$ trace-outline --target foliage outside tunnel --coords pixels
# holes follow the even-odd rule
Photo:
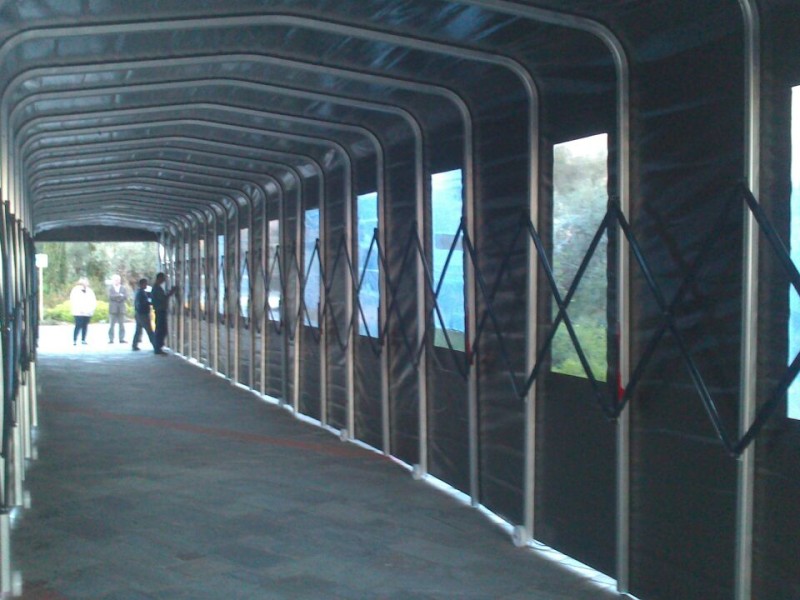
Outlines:
[[[608,201],[607,182],[608,134],[601,134],[554,145],[553,183],[553,269],[562,299],[566,294],[605,214]],[[607,377],[607,238],[605,233],[584,274],[567,311],[583,351],[596,379],[604,382]],[[563,321],[555,334],[552,347],[552,368],[554,372],[586,378],[585,372]],[[558,307],[553,304],[553,319],[558,314]]]
[[[48,267],[43,270],[43,316],[45,321],[56,322],[71,321],[72,317],[69,302],[69,293],[80,277],[87,277],[97,297],[98,303],[92,322],[106,321],[108,317],[107,289],[114,274],[119,274],[130,296],[127,308],[129,316],[133,316],[132,299],[139,279],[145,277],[152,281],[158,269],[157,243],[151,242],[106,242],[102,243],[80,242],[47,242],[37,244],[37,252],[48,255]]]

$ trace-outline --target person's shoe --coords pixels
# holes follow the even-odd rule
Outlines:
[[[119,343],[121,344],[125,344],[126,342],[126,340],[120,340]]]
[[[76,346],[77,345],[77,341],[74,341],[73,344],[73,346]]]
[[[139,351],[140,349],[139,347],[133,346],[132,349],[134,351]]]
[[[113,340],[108,340],[110,341],[107,343],[112,344],[115,342]]]
[[[156,350],[155,349],[154,354],[161,355],[166,355],[166,353],[164,351],[160,350]]]
[[[86,340],[82,340],[82,345],[87,345],[87,341]]]

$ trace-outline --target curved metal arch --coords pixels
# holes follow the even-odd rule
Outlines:
[[[127,193],[94,192],[81,197],[89,202],[98,204],[102,202],[105,207],[117,204],[121,206],[141,207],[144,199],[154,202],[149,208],[151,213],[175,216],[183,214],[186,211],[193,211],[197,214],[202,214],[208,222],[214,218],[213,213],[203,211],[209,207],[207,201],[199,201],[190,196],[182,195],[170,195],[148,190],[137,190],[133,193],[123,190]],[[85,220],[97,217],[87,214],[85,208],[81,210],[80,205],[65,200],[55,203],[58,210],[67,213],[75,212],[84,216]],[[129,218],[128,222],[136,222]],[[49,212],[45,209],[45,213]]]
[[[166,159],[162,157],[142,159],[142,160],[159,161],[164,161],[177,164],[192,165],[201,168],[213,168],[217,170],[228,172],[235,172],[247,177],[251,177],[255,175],[259,175],[273,181],[278,186],[280,197],[285,197],[287,192],[285,184],[280,177],[265,173],[264,174],[250,170],[227,167],[224,169],[203,163],[199,163],[186,161],[180,161],[173,159]],[[298,193],[302,192],[302,183],[299,174],[294,173],[287,167],[286,172],[295,176]],[[193,154],[201,154],[216,157],[222,157],[227,158],[231,155],[226,155],[198,150],[193,150]],[[31,170],[34,174],[33,181],[39,168],[38,163]],[[155,152],[163,151],[163,147],[159,147],[150,149]],[[262,185],[261,183],[254,180],[250,180],[253,185]],[[101,163],[90,163],[99,166],[107,163],[99,162]],[[59,166],[55,166],[47,168],[62,168]],[[101,156],[104,154],[97,154],[94,156]],[[71,167],[63,167],[68,170]],[[267,193],[266,187],[263,193]]]
[[[248,145],[237,145],[224,142],[217,142],[198,137],[182,136],[153,136],[143,139],[136,139],[124,141],[99,142],[83,144],[77,149],[73,146],[63,147],[69,149],[69,154],[55,151],[52,147],[35,150],[30,153],[24,164],[26,169],[38,169],[40,163],[50,160],[58,161],[61,156],[75,156],[77,161],[82,157],[90,157],[104,155],[106,149],[114,152],[141,147],[145,150],[168,150],[188,152],[226,160],[236,160],[262,163],[276,170],[281,170],[291,177],[298,188],[302,188],[303,177],[292,164],[251,158],[247,156],[221,153],[178,145],[179,142],[210,146],[214,148],[221,147],[242,151],[246,149],[251,152],[273,155],[288,156],[279,152]],[[152,143],[160,143],[168,145],[153,146]],[[75,151],[77,150],[87,150],[87,152]],[[257,170],[248,172],[259,173]]]
[[[128,224],[136,222],[128,216],[129,214],[127,207],[135,204],[142,205],[142,197],[114,196],[108,196],[108,200],[116,202],[117,206],[109,207],[107,203],[105,216],[116,215],[115,221]],[[70,215],[69,219],[59,219],[48,222],[48,226],[40,228],[39,232],[58,228],[51,225],[57,223],[62,223],[69,225],[74,218],[78,222],[97,223],[97,215],[88,214],[85,209],[72,205],[68,209],[60,208],[63,214]],[[185,214],[187,210],[200,210],[185,206],[166,211],[162,206],[152,212],[159,216],[156,220],[143,219],[143,223],[151,223],[154,227],[149,230],[156,232],[163,230],[165,221],[171,221]]]
[[[169,64],[191,64],[221,62],[234,59],[245,59],[249,61],[302,69],[312,72],[392,87],[420,93],[426,93],[442,97],[453,103],[461,116],[464,133],[465,156],[464,160],[467,186],[465,192],[468,204],[472,202],[473,161],[472,140],[472,115],[466,103],[457,92],[443,86],[353,70],[316,64],[297,60],[258,54],[242,54],[238,53],[211,57],[206,56],[169,59]],[[87,65],[68,67],[51,67],[32,69],[15,77],[10,84],[3,89],[2,102],[0,106],[0,139],[7,135],[6,125],[8,97],[11,89],[20,83],[27,74],[44,74],[85,70]],[[165,60],[144,60],[108,64],[102,63],[88,66],[91,71],[101,71],[111,68],[122,68],[159,65]],[[417,187],[418,198],[422,196],[422,182]],[[4,182],[7,178],[4,168],[0,175]]]
[[[123,180],[118,178],[110,180],[95,180],[88,183],[86,181],[75,184],[59,184],[52,186],[58,189],[51,194],[43,195],[34,199],[34,208],[37,212],[42,211],[42,207],[51,207],[56,199],[66,198],[76,195],[80,195],[80,190],[90,190],[83,197],[91,196],[93,190],[104,188],[99,181],[107,183],[118,183]],[[142,177],[135,178],[124,177],[139,184],[143,181],[151,182],[158,182],[166,189],[170,189],[174,186],[189,189],[210,189],[231,191],[227,188],[220,188],[216,186],[203,185],[199,186],[193,184],[179,185],[185,183],[169,179]],[[210,213],[208,220],[218,217],[213,208],[220,208],[215,201],[207,205]],[[256,200],[243,193],[248,206],[252,206]],[[266,199],[261,190],[257,188],[261,203],[265,203]],[[222,216],[227,219],[227,213],[223,210]],[[78,190],[79,194],[73,194],[70,190]],[[238,214],[238,209],[234,214]]]
[[[134,224],[140,229],[146,231],[157,234],[165,228],[165,223],[168,223],[166,216],[157,221],[139,221],[131,220],[129,216],[125,216],[111,212],[107,214],[103,225],[124,227],[128,227]],[[58,230],[75,226],[88,225],[97,225],[96,218],[88,216],[85,214],[77,214],[66,219],[58,219],[47,222],[46,226],[37,227],[35,235],[44,232]]]
[[[416,178],[421,180],[422,146],[422,131],[420,125],[410,113],[390,107],[377,107],[373,103],[359,102],[357,107],[380,111],[386,111],[392,114],[401,116],[410,127],[415,140],[416,164],[420,169],[417,173]],[[212,80],[191,80],[183,81],[179,84],[151,84],[105,88],[95,92],[92,96],[132,90],[144,90],[184,89],[188,85],[213,86],[231,82],[226,79],[214,79]],[[376,153],[377,169],[377,187],[381,196],[385,196],[384,144],[371,129],[358,127],[358,131],[367,131]],[[282,88],[260,84],[242,84],[234,82],[236,86],[260,91],[266,89],[277,90],[279,94],[283,92]],[[293,92],[296,94],[316,100],[324,99],[333,104],[328,97],[318,94],[311,94],[304,92]],[[273,113],[281,115],[280,119],[295,120],[306,124],[308,119],[292,116],[287,119],[284,113]],[[75,92],[75,96],[85,96],[88,92]],[[354,126],[343,124],[337,122],[337,126],[353,127]],[[90,114],[106,113],[106,111],[94,111]],[[140,111],[136,109],[125,109],[127,110],[136,111],[137,117]],[[329,121],[320,119],[319,121],[329,125]],[[111,110],[117,115],[124,111]],[[154,112],[163,109],[159,106]],[[18,105],[14,110],[15,111],[22,105]],[[353,105],[352,101],[346,105]],[[72,93],[67,94],[72,98]],[[248,114],[252,114],[248,108]]]
[[[203,138],[197,138],[186,136],[155,136],[144,140],[102,142],[86,145],[94,149],[140,146],[145,145],[146,150],[150,148],[152,143],[189,143],[201,145],[208,145],[216,149],[222,147],[239,152],[245,151],[268,156],[276,156],[285,157],[286,154],[247,145],[237,145],[221,142],[210,142]],[[207,156],[238,159],[270,165],[274,168],[285,171],[295,182],[298,206],[302,201],[304,194],[304,179],[295,166],[249,157],[244,157],[200,150],[193,147],[173,146],[168,144],[167,149],[174,149],[203,154]],[[313,160],[309,156],[307,160],[315,167],[318,174],[319,194],[323,194],[324,187],[321,166],[313,164]],[[32,157],[46,152],[53,153],[52,149],[48,150],[38,150],[32,153]],[[227,217],[225,210],[223,208],[223,216]],[[238,206],[233,208],[238,211]]]
[[[617,162],[620,207],[624,215],[629,216],[631,187],[630,174],[630,67],[627,53],[618,36],[606,25],[598,21],[568,13],[521,4],[507,0],[447,0],[452,3],[476,6],[498,12],[586,32],[598,38],[606,45],[614,61],[617,83],[616,99],[618,151]],[[617,460],[617,498],[616,569],[617,591],[624,593],[629,591],[629,565],[630,543],[629,517],[630,489],[629,410],[619,416],[616,448]],[[618,277],[617,290],[618,302],[617,321],[620,325],[619,362],[619,384],[624,390],[630,378],[630,282],[629,251],[624,236],[619,236],[617,266]],[[526,453],[524,529],[517,532],[526,538],[523,542],[530,543],[534,538],[534,470],[533,457],[535,453],[535,389],[529,391],[526,409]],[[537,324],[529,321],[527,335],[526,367],[530,373],[536,360]],[[537,292],[535,281],[529,284],[528,313],[536,314],[535,300]],[[528,273],[537,273],[536,261],[529,260]],[[538,223],[538,209],[535,213],[531,205],[531,215],[534,223]]]
[[[251,210],[249,212],[252,220],[252,211],[259,201],[266,211],[267,198],[266,193],[259,182],[251,182],[257,193],[257,198],[251,198],[248,192],[241,190],[238,191],[247,199],[247,204]],[[100,181],[99,177],[108,174],[102,171],[94,171],[94,175],[98,176],[98,179],[94,179],[91,175],[88,177],[84,174],[80,182],[76,184],[59,184],[55,187],[70,189],[77,186],[93,188],[92,183],[87,184],[87,181],[92,182]],[[169,172],[178,176],[184,176],[186,172],[159,166],[153,167],[130,167],[122,171],[146,171]],[[191,177],[206,178],[210,178],[218,180],[228,181],[228,179],[218,175],[199,175],[196,173],[190,173]],[[214,189],[218,194],[220,190],[230,191],[230,188],[216,185],[214,186],[201,184],[203,188]],[[283,191],[279,182],[270,176],[266,176],[277,186],[278,191],[282,198]],[[180,183],[182,184],[187,182],[159,178],[155,181],[163,181],[172,184]],[[120,179],[110,179],[111,182],[118,182]],[[141,177],[134,179],[138,182],[143,180]],[[148,177],[144,180],[153,180]],[[47,200],[47,204],[53,201]],[[194,184],[187,184],[194,187]]]
[[[71,135],[82,135],[107,133],[111,134],[145,128],[188,125],[204,127],[213,126],[217,128],[244,134],[270,136],[278,139],[303,142],[307,142],[313,145],[326,145],[333,149],[342,152],[344,157],[349,157],[347,151],[337,142],[318,137],[290,133],[262,128],[249,128],[239,125],[222,122],[209,119],[189,118],[166,119],[97,127],[85,127],[72,130],[63,131],[56,135],[45,133],[34,134],[25,141],[20,149],[22,154],[27,152],[30,146],[41,140],[51,140],[55,138],[61,138]],[[321,172],[321,165],[309,155],[293,153],[304,158],[306,163],[316,167],[317,173]],[[281,155],[286,156],[292,154],[281,150]],[[236,143],[236,146],[247,147],[247,144]],[[219,146],[224,143],[214,144]],[[171,107],[175,109],[181,107]]]
[[[345,177],[346,195],[351,197],[352,193],[352,163],[351,158],[347,149],[337,142],[326,140],[305,135],[291,134],[283,132],[272,132],[264,128],[258,128],[257,131],[260,136],[266,133],[285,139],[290,139],[296,141],[312,141],[312,143],[320,143],[339,151],[346,165]],[[245,128],[228,124],[225,124],[227,129],[252,134],[254,133],[255,128]],[[27,139],[22,146],[22,153],[24,154],[28,145],[32,144],[34,140],[47,134],[36,134]],[[238,379],[238,362],[236,362],[233,375],[234,379]],[[178,122],[187,123],[196,123],[202,121],[194,120],[178,120]],[[305,122],[310,122],[310,119],[304,119],[294,118],[290,120]],[[116,131],[132,126],[121,126],[110,128]],[[324,195],[320,197],[320,207],[324,206]],[[246,111],[251,114],[260,116],[259,111]],[[321,364],[321,368],[325,370],[326,364],[323,357]],[[142,123],[137,123],[135,127],[142,128]],[[382,149],[379,144],[376,147],[376,152]],[[325,406],[325,398],[323,392],[322,404]],[[380,163],[379,168],[382,170],[384,164]],[[238,343],[235,347],[235,352],[238,351]],[[285,116],[281,118],[288,120]],[[162,107],[157,110],[164,110]],[[239,112],[246,112],[239,109]],[[340,126],[343,130],[346,127]],[[326,378],[323,373],[323,380]],[[113,111],[118,113],[121,111]],[[377,142],[377,138],[373,141]]]
[[[135,165],[130,163],[126,166],[121,166],[113,170],[80,169],[81,176],[73,175],[74,169],[52,169],[47,172],[40,172],[35,186],[35,190],[44,192],[54,187],[69,185],[80,185],[84,182],[90,183],[104,181],[119,181],[120,175],[128,179],[133,173],[144,172],[168,173],[178,177],[185,177],[186,179],[175,179],[164,176],[163,181],[191,183],[216,190],[222,189],[237,192],[247,199],[249,205],[253,207],[258,200],[265,201],[265,193],[261,186],[258,182],[248,182],[256,191],[255,196],[245,190],[244,186],[234,185],[229,186],[198,183],[190,181],[190,179],[200,180],[209,179],[239,183],[243,180],[227,178],[221,175],[215,175],[193,171],[185,171],[157,165]],[[56,170],[65,174],[55,174]],[[157,175],[156,179],[163,179]]]
[[[326,127],[330,127],[342,129],[348,131],[353,131],[366,132],[369,139],[373,142],[377,165],[377,172],[378,186],[382,195],[384,195],[384,173],[383,146],[379,138],[368,128],[346,125],[339,123],[332,125],[329,121],[315,119],[311,120],[303,117],[287,117],[283,112],[280,115],[281,120],[285,120],[303,123],[316,122],[320,121],[324,122]],[[159,112],[166,110],[165,106],[161,106],[156,109],[134,110],[130,112],[126,110],[122,111],[118,110],[104,111],[100,114],[114,113],[116,115],[122,113],[139,115],[141,113]],[[418,160],[417,163],[421,162],[421,157],[419,154],[422,142],[421,137],[421,130],[413,128],[414,123],[412,120],[412,131],[415,135]],[[237,108],[237,114],[245,113],[249,115],[256,115],[261,116],[265,111],[255,111],[248,109]],[[347,182],[348,191],[345,193],[348,198],[352,197],[352,182]],[[238,361],[235,361],[234,379],[238,379]],[[349,152],[344,149],[348,159],[352,178],[352,161],[349,157]],[[348,310],[352,312],[352,299],[348,293]],[[348,430],[354,431],[353,419],[349,420]],[[352,389],[353,383],[353,377],[350,375],[348,387]],[[323,423],[326,421],[327,411],[324,409],[322,417]],[[349,200],[345,205],[348,212],[351,209]],[[323,406],[327,405],[323,393]],[[348,402],[353,396],[353,394],[348,394]],[[259,86],[251,86],[251,89],[259,89]],[[324,373],[321,376],[323,380],[327,379]],[[185,88],[185,84],[180,86],[180,90]],[[45,118],[35,119],[41,122]],[[352,359],[347,362],[352,366]],[[421,177],[421,173],[417,172],[418,177]],[[322,368],[327,368],[324,362]],[[205,102],[200,105],[207,106]],[[85,118],[85,113],[80,116]],[[153,87],[164,87],[162,86],[150,86]],[[353,412],[349,409],[348,414]],[[235,353],[238,349],[237,343]],[[21,130],[25,128],[24,125]]]
[[[46,208],[41,209],[44,215],[53,211],[47,208],[70,206],[74,204],[67,199],[74,197],[79,197],[83,200],[88,200],[94,197],[101,198],[110,189],[136,194],[143,194],[148,193],[151,197],[160,199],[162,203],[158,208],[165,208],[171,201],[175,200],[175,193],[185,205],[192,205],[199,204],[206,207],[210,212],[209,218],[215,218],[211,209],[212,204],[221,204],[220,196],[203,193],[210,199],[196,200],[196,195],[186,196],[180,186],[153,185],[148,188],[131,191],[130,186],[121,186],[93,186],[93,190],[103,189],[102,193],[98,191],[64,194],[46,200],[42,205]],[[154,190],[169,189],[173,190],[173,195],[162,193]],[[238,215],[238,203],[236,207],[233,219]],[[227,219],[227,211],[222,216]],[[174,190],[182,190],[177,192]]]
[[[267,55],[234,53],[223,55],[173,58],[168,61],[171,66],[221,63],[232,60],[239,60],[305,70],[316,74],[320,73],[346,79],[391,87],[413,92],[439,96],[452,103],[461,117],[464,137],[464,162],[466,187],[465,196],[468,204],[472,204],[473,194],[473,183],[472,117],[471,112],[463,98],[456,92],[446,87],[427,83],[371,73]],[[81,72],[87,70],[87,64],[82,66],[31,69],[15,77],[9,86],[4,88],[0,113],[0,123],[4,123],[8,116],[7,109],[9,92],[27,78],[65,72]],[[129,61],[117,63],[101,63],[88,66],[89,70],[96,72],[122,68],[148,68],[162,65],[166,60]],[[422,198],[422,181],[417,183],[417,195]],[[0,136],[6,135],[7,127],[0,125]]]
[[[192,91],[204,87],[230,87],[260,92],[265,92],[288,97],[326,103],[396,116],[406,122],[412,130],[421,131],[418,119],[406,109],[384,102],[367,101],[337,94],[322,93],[292,86],[283,86],[272,83],[268,84],[233,77],[193,78],[170,81],[132,84],[103,87],[83,88],[66,91],[34,93],[28,96],[13,108],[8,118],[13,132],[13,121],[23,111],[30,106],[53,99],[102,97],[100,96],[155,91],[184,90],[191,85]]]
[[[239,126],[197,119],[176,119],[166,120],[103,128],[103,130],[112,133],[143,128],[165,127],[184,124],[188,124],[208,127],[213,126],[222,130],[230,130],[258,135],[259,132]],[[325,185],[322,166],[310,155],[293,154],[303,159],[306,164],[310,165],[317,174],[320,196],[324,198],[324,191]],[[248,147],[264,152],[269,152],[262,148],[250,146],[246,144],[228,144],[216,141],[213,146],[218,147],[229,145],[235,148]],[[27,151],[26,146],[31,146],[35,139],[27,139],[20,151],[23,155]],[[97,128],[75,130],[80,134],[84,132],[97,133]],[[285,137],[279,133],[265,132],[275,138],[281,139]],[[288,152],[282,151],[276,154],[282,156],[292,155]],[[170,137],[190,137],[188,136],[166,136]],[[74,142],[70,144],[71,148],[75,146]],[[22,158],[24,165],[26,159]],[[203,141],[208,143],[207,139]]]
[[[15,106],[8,120],[13,122],[15,113],[29,102],[32,103],[43,96],[74,97],[98,96],[104,94],[113,94],[130,91],[178,89],[184,89],[190,84],[194,90],[198,87],[231,84],[235,87],[260,91],[268,90],[277,94],[303,98],[394,115],[404,120],[409,126],[414,137],[416,162],[419,178],[422,172],[423,134],[421,125],[416,117],[407,110],[383,103],[370,102],[328,94],[324,94],[279,86],[256,83],[227,78],[199,79],[182,80],[178,83],[162,83],[140,84],[128,86],[118,86],[64,93],[65,92],[32,95],[27,97],[24,102]],[[369,128],[363,128],[371,132],[373,139],[373,145],[380,145],[382,149],[381,156],[385,155],[385,147],[376,132]],[[383,196],[384,188],[381,179],[382,170],[378,169],[378,188]],[[328,123],[327,119],[320,121]]]
[[[90,185],[75,184],[55,185],[53,190],[39,195],[34,200],[34,205],[37,209],[58,199],[74,197],[90,197],[93,192],[86,192],[90,190],[107,189],[130,190],[162,188],[166,190],[185,190],[192,191],[199,199],[203,195],[209,203],[218,198],[227,197],[235,202],[237,197],[228,189],[220,189],[213,192],[208,189],[212,186],[206,186],[174,181],[165,182],[163,179],[150,177],[140,177],[122,178],[107,182]],[[246,196],[239,196],[243,200],[247,201]]]
[[[295,19],[303,19],[300,17],[295,17]],[[402,36],[401,39],[403,39]]]
[[[260,14],[255,18],[265,24],[275,24],[299,27],[318,28],[329,33],[337,33],[407,46],[417,49],[481,61],[507,68],[519,78],[528,97],[529,205],[538,206],[537,198],[538,190],[535,184],[538,179],[538,122],[534,105],[538,105],[537,91],[532,77],[524,66],[510,58],[480,51],[456,44],[447,45],[416,38],[410,38],[376,29],[362,28],[330,22],[322,19],[275,14],[270,16]],[[241,17],[224,17],[217,19],[191,19],[176,22],[162,21],[155,24],[147,24],[146,30],[162,30],[167,26],[190,24],[194,28],[209,27],[211,22],[218,26],[244,24]],[[90,26],[86,28],[78,27],[74,29],[56,28],[48,32],[52,36],[56,31],[66,35],[96,33],[102,33],[104,29],[110,33],[117,33],[126,26]],[[425,382],[420,374],[420,431],[427,431]],[[26,39],[26,34],[34,37],[41,30],[31,30],[12,37],[0,47],[0,56],[6,54],[13,45]],[[418,267],[418,303],[422,301],[420,318],[425,320],[424,286],[420,285],[422,277],[422,269]],[[427,469],[427,441],[421,441],[420,451],[422,469]],[[423,207],[418,206],[418,224],[423,222]],[[468,217],[468,227],[473,228],[474,219]],[[467,280],[472,279],[472,273],[468,269]],[[252,25],[253,18],[243,17]],[[12,202],[16,208],[17,198],[11,198]],[[469,203],[468,210],[473,210],[473,203]],[[470,285],[470,290],[474,295],[474,285]],[[421,440],[426,436],[420,435]]]
[[[227,174],[235,171],[249,177],[253,174],[242,171],[184,162],[167,159],[150,159],[138,158],[97,165],[89,165],[78,167],[51,167],[35,173],[29,178],[31,186],[35,190],[42,186],[50,185],[46,178],[59,177],[69,179],[72,174],[77,173],[93,175],[103,173],[103,171],[96,171],[97,167],[121,167],[125,169],[138,168],[156,169],[162,171],[166,171],[182,175],[195,176],[207,176],[217,178],[225,178]],[[257,189],[263,202],[268,194],[267,183],[251,179],[238,178],[235,180],[246,183]],[[271,175],[265,175],[261,176],[278,188],[279,193],[283,193],[283,185],[278,179]],[[175,168],[190,165],[196,168],[191,170]],[[212,175],[211,170],[217,173]]]
[[[137,109],[115,109],[82,113],[72,119],[64,119],[63,115],[56,117],[37,117],[26,122],[19,130],[19,136],[25,130],[35,127],[43,123],[55,123],[60,126],[66,125],[70,120],[79,121],[83,119],[125,116],[141,116],[173,110],[198,109],[205,110],[215,110],[259,118],[270,118],[279,121],[295,122],[300,124],[340,130],[362,135],[372,143],[376,153],[380,152],[381,145],[379,140],[372,131],[365,127],[345,124],[319,119],[251,109],[223,103],[203,102],[190,102],[162,105]],[[247,130],[242,125],[229,124],[232,129],[245,133],[264,132],[283,133],[285,138],[319,144],[320,140],[338,151],[349,154],[344,145],[335,140],[321,136],[312,136],[304,134],[285,132],[257,127]],[[44,136],[50,132],[33,133],[28,139]],[[102,132],[107,127],[117,127],[114,125],[94,127],[95,131]],[[174,120],[183,122],[195,120],[188,118]],[[140,125],[137,121],[128,125]],[[62,136],[65,132],[59,132]]]
[[[236,25],[250,26],[254,24],[295,26],[321,30],[327,33],[336,33],[404,46],[420,50],[497,65],[508,69],[520,79],[528,99],[529,205],[538,207],[538,189],[536,183],[538,179],[538,92],[533,78],[525,67],[511,58],[481,51],[455,44],[450,45],[386,32],[378,29],[370,29],[334,23],[326,20],[276,14],[251,17],[225,17],[205,19],[191,19],[176,21],[165,20],[152,24],[100,25],[47,29],[47,37],[82,35],[94,33],[118,33],[122,31],[159,31],[190,28],[199,29]],[[28,30],[11,37],[0,46],[0,61],[19,43],[44,35],[42,30]],[[471,176],[467,181],[470,187],[472,183]],[[468,202],[470,208],[475,202]],[[469,219],[470,226],[475,219]]]

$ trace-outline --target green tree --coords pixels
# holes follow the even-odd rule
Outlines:
[[[553,268],[562,296],[566,293],[605,214],[607,206],[607,137],[602,135],[557,145],[554,149],[553,205]],[[595,376],[600,380],[605,380],[607,367],[607,239],[604,235],[567,310],[574,325],[578,339]],[[554,338],[552,349],[553,371],[583,377],[585,373],[565,326],[561,324]],[[557,315],[557,307],[553,306],[553,316]]]
[[[43,283],[44,308],[51,308],[67,300],[70,291],[80,277],[87,277],[99,300],[104,299],[106,287],[112,275],[119,274],[124,284],[133,290],[137,281],[143,277],[153,278],[158,268],[157,244],[153,242],[107,242],[103,243],[87,242],[46,242],[37,245],[37,252],[48,254],[48,268],[43,271]]]

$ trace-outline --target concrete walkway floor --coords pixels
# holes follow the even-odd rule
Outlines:
[[[600,600],[619,597],[529,549],[516,549],[502,530],[472,508],[410,476],[408,471],[377,454],[341,442],[329,433],[293,418],[291,414],[173,356],[162,357],[106,342],[98,333],[87,346],[72,348],[70,331],[60,328],[45,331],[39,360],[40,424],[37,435],[39,459],[31,465],[25,485],[32,497],[32,507],[17,516],[12,533],[12,564],[24,577],[23,597],[33,599],[323,599],[501,599]]]

